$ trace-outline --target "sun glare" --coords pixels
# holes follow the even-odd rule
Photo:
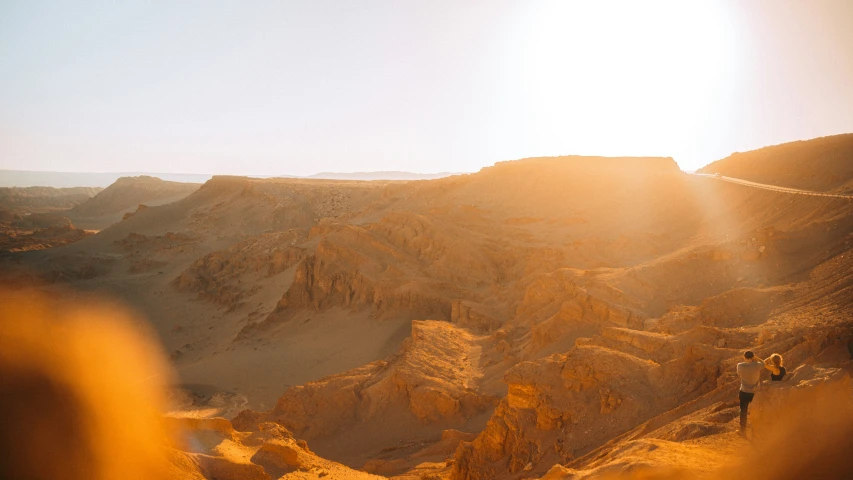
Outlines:
[[[522,43],[527,62],[522,66],[529,122],[528,140],[549,154],[562,153],[568,144],[574,147],[571,153],[611,155],[672,155],[685,168],[693,167],[695,131],[708,127],[694,112],[707,110],[724,88],[735,58],[732,35],[722,6],[708,2],[575,2],[549,1],[528,16]]]

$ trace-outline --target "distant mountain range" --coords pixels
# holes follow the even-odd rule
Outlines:
[[[107,187],[122,177],[133,177],[142,175],[156,177],[166,181],[190,183],[203,183],[212,178],[213,174],[169,173],[129,172],[114,172],[102,173],[0,170],[0,187],[26,187],[39,186],[60,188],[75,187]],[[455,174],[448,172],[425,174],[397,171],[380,171],[378,172],[324,172],[306,177],[301,177],[289,175],[267,176],[249,176],[255,178],[272,178],[276,177],[345,180],[425,180],[446,177]]]
[[[378,171],[376,172],[353,172],[349,173],[343,172],[322,172],[304,178],[343,180],[426,180],[446,177],[458,174],[458,173],[443,172],[427,174],[422,174],[400,171]]]
[[[204,174],[147,173],[139,172],[111,172],[105,173],[83,172],[24,171],[18,170],[0,170],[0,187],[23,187],[40,186],[60,188],[75,187],[100,187],[105,188],[114,183],[121,177],[134,177],[143,175],[156,177],[168,181],[188,183],[203,183],[210,179],[212,175]]]

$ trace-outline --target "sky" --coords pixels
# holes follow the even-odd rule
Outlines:
[[[397,170],[422,173],[474,171],[502,160],[553,155],[672,156],[684,170],[692,170],[739,150],[853,131],[853,0],[588,1],[553,0],[221,1],[71,1],[1,0],[0,5],[0,169],[106,172],[124,171],[256,175],[307,175],[324,171],[341,172]]]

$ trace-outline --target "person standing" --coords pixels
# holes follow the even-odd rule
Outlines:
[[[747,418],[748,408],[754,397],[756,391],[760,384],[762,371],[765,369],[765,362],[756,357],[752,351],[746,351],[744,354],[744,362],[737,363],[737,372],[740,378],[741,382],[739,394],[740,406],[740,434],[745,436],[746,432]]]

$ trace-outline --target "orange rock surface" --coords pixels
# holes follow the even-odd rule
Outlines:
[[[172,463],[190,478],[292,478],[381,476],[400,479],[447,479],[596,478],[605,475],[724,475],[722,469],[750,460],[736,431],[736,364],[747,348],[764,358],[775,352],[784,356],[791,379],[755,401],[754,434],[768,428],[767,412],[798,401],[800,390],[826,391],[844,415],[843,382],[851,367],[848,345],[853,333],[853,202],[846,199],[797,195],[684,174],[669,158],[554,157],[502,162],[473,174],[421,181],[387,182],[216,177],[178,201],[141,209],[96,234],[65,246],[2,257],[4,283],[32,285],[58,295],[67,290],[122,299],[148,319],[179,378],[172,417],[197,440],[174,443]],[[767,447],[789,448],[785,442],[768,433]]]

